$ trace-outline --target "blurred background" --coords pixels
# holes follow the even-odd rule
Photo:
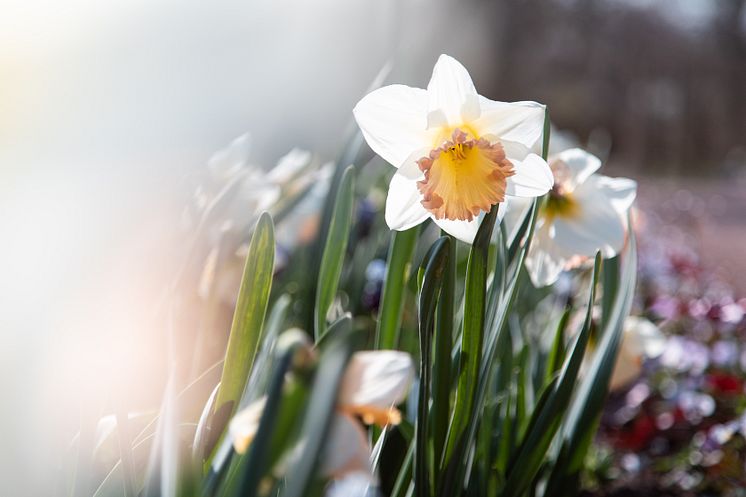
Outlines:
[[[740,261],[746,233],[746,0],[403,0],[307,0],[179,1],[5,0],[0,17],[0,366],[2,392],[0,465],[3,481],[18,482],[19,495],[48,495],[61,454],[77,429],[82,406],[110,390],[133,410],[151,408],[161,394],[165,377],[164,330],[151,318],[184,255],[188,233],[182,216],[213,153],[248,131],[250,161],[267,168],[296,146],[311,151],[316,162],[334,160],[353,128],[351,109],[381,73],[390,81],[425,87],[438,54],[447,53],[459,59],[470,71],[480,93],[496,100],[535,100],[549,105],[554,126],[609,161],[607,172],[640,180],[640,203],[663,231],[676,228],[677,239],[696,248],[705,266],[746,296],[746,266]]]

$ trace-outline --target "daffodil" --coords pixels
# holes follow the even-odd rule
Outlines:
[[[506,196],[533,197],[545,194],[552,186],[552,174],[546,162],[531,151],[542,135],[546,107],[534,102],[497,103],[478,94],[467,71],[457,60],[442,54],[436,63],[427,90],[400,85],[392,85],[380,88],[365,96],[354,108],[354,115],[366,141],[375,152],[397,169],[390,183],[384,218],[391,229],[405,230],[431,219],[444,230],[459,239],[471,243],[476,234],[481,216],[494,205],[504,203]]]
[[[600,250],[604,257],[611,257],[618,253],[625,244],[627,225],[627,213],[636,197],[636,181],[624,178],[615,178],[594,174],[602,164],[598,158],[578,148],[573,148],[550,157],[549,163],[554,177],[554,185],[548,195],[539,214],[534,235],[526,261],[526,265],[533,284],[540,287],[554,283],[564,269],[569,268]],[[509,212],[507,222],[514,225],[527,204],[519,200],[510,199],[508,206]]]
[[[247,133],[234,139],[228,146],[217,152],[209,159],[205,173],[199,176],[199,183],[194,195],[195,212],[187,213],[197,224],[209,209],[211,217],[211,225],[214,229],[210,236],[213,242],[226,231],[244,234],[255,222],[262,211],[269,210],[282,201],[284,196],[292,196],[313,183],[315,174],[307,172],[312,164],[312,154],[305,150],[294,148],[279,160],[273,167],[266,169],[250,162],[251,136]]]
[[[414,367],[410,356],[403,352],[388,350],[384,351],[367,351],[354,353],[344,373],[338,396],[336,412],[333,418],[329,436],[321,463],[321,473],[326,477],[337,479],[354,474],[365,474],[370,476],[370,481],[375,482],[370,470],[369,460],[371,451],[366,433],[359,420],[366,424],[376,424],[380,426],[395,425],[401,421],[401,414],[395,407],[405,399],[414,377]],[[245,452],[256,434],[266,399],[260,398],[237,414],[230,423],[230,432],[235,450],[239,453]]]
[[[628,316],[625,321],[622,340],[610,383],[610,390],[616,390],[626,385],[641,373],[644,360],[655,358],[662,354],[666,345],[666,339],[658,327],[648,320],[640,317]]]
[[[312,168],[312,153],[295,147],[267,170],[250,162],[251,139],[248,133],[234,139],[228,146],[214,154],[208,162],[207,171],[195,193],[195,211],[187,215],[196,219],[210,220],[207,230],[207,237],[212,245],[206,255],[198,290],[199,296],[206,300],[212,292],[216,293],[220,301],[233,305],[237,295],[245,259],[247,246],[241,245],[263,211],[280,210],[284,201],[295,198],[306,189],[311,189],[311,194],[303,197],[301,208],[292,210],[278,227],[276,235],[278,244],[288,249],[292,249],[303,232],[302,228],[305,220],[318,214],[320,201],[308,206],[310,199],[319,198],[319,190],[324,190],[328,183],[330,175],[327,170],[323,171]],[[281,261],[278,256],[275,261],[278,265]]]

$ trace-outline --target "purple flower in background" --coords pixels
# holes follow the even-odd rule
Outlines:
[[[678,299],[667,296],[660,296],[655,298],[652,305],[650,306],[650,310],[656,315],[666,320],[675,319],[679,314],[680,303],[679,303]]]
[[[711,308],[710,303],[705,299],[697,299],[690,302],[688,308],[688,312],[691,317],[697,319],[704,319],[705,317],[709,317],[708,314]]]
[[[684,415],[689,422],[693,424],[697,424],[701,422],[703,418],[709,417],[714,413],[716,406],[714,399],[710,395],[696,392],[685,391],[681,393],[678,399],[678,406],[683,411]]]
[[[366,282],[363,290],[362,299],[362,303],[365,308],[371,311],[377,310],[379,306],[383,283],[385,277],[386,267],[386,262],[381,259],[373,259],[368,265],[365,272]]]
[[[714,364],[721,367],[730,366],[736,363],[739,353],[737,345],[731,341],[720,340],[713,345],[711,351],[711,359]]]
[[[722,306],[720,310],[720,319],[726,323],[735,324],[739,324],[743,320],[744,314],[744,310],[742,306],[735,302],[731,302]]]
[[[681,372],[687,371],[691,374],[696,375],[702,374],[706,369],[709,363],[709,349],[704,345],[695,341],[679,336],[675,336],[670,338],[666,349],[661,357],[661,364],[666,367]]]

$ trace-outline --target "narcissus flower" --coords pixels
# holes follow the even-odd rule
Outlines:
[[[236,138],[225,148],[215,153],[209,160],[205,173],[198,176],[199,184],[194,194],[194,211],[185,213],[196,225],[208,210],[212,216],[211,226],[218,232],[209,234],[213,240],[219,237],[221,232],[228,230],[243,234],[253,225],[261,212],[270,209],[281,200],[283,196],[295,194],[313,181],[312,174],[302,174],[312,166],[312,156],[310,152],[295,148],[279,160],[275,166],[267,170],[250,162],[251,142],[249,133]]]
[[[548,195],[539,214],[533,239],[526,261],[526,265],[532,281],[536,286],[545,286],[555,282],[563,270],[601,251],[604,257],[611,257],[617,254],[626,243],[627,213],[636,196],[636,181],[623,178],[615,178],[594,174],[602,164],[598,158],[580,149],[574,148],[550,157],[549,162],[554,178],[554,185]],[[511,199],[508,204],[509,214],[509,224],[513,223],[514,213],[519,213],[527,207],[526,203]]]
[[[410,356],[403,352],[387,350],[358,352],[353,355],[347,367],[341,384],[335,413],[320,470],[324,476],[336,479],[352,474],[370,474],[369,461],[371,451],[367,434],[358,420],[366,424],[376,424],[380,426],[395,425],[401,421],[401,414],[395,407],[405,399],[414,377],[414,367]],[[266,398],[261,398],[238,413],[231,422],[229,428],[235,450],[239,453],[245,452],[256,434]],[[370,482],[376,481],[371,474]]]
[[[609,386],[612,391],[621,388],[637,377],[642,372],[642,365],[645,359],[650,359],[660,356],[664,351],[666,344],[666,339],[658,327],[648,320],[640,317],[628,316],[625,321],[621,345]]]
[[[505,201],[506,196],[533,197],[545,194],[552,186],[552,175],[547,163],[531,151],[542,135],[546,107],[534,102],[497,102],[478,95],[466,69],[452,57],[440,55],[426,90],[402,85],[390,85],[371,92],[356,105],[353,112],[367,142],[374,151],[397,169],[391,181],[385,211],[386,222],[393,230],[405,230],[431,219],[445,231],[470,244],[477,232],[480,217],[494,205]]]

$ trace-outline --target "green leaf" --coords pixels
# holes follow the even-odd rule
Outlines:
[[[270,455],[273,451],[276,456],[282,452],[281,448],[273,448],[271,444],[277,425],[283,414],[283,407],[286,412],[289,406],[283,404],[283,388],[285,384],[286,374],[290,369],[297,352],[300,348],[306,346],[303,341],[297,340],[282,350],[277,351],[278,358],[274,366],[274,370],[267,393],[266,402],[260,418],[256,434],[249,447],[248,453],[241,466],[239,490],[234,494],[237,496],[256,495],[261,479],[271,467],[273,459]]]
[[[219,388],[219,383],[213,391],[204,407],[203,411],[198,422],[192,446],[192,456],[195,466],[202,467],[206,453],[208,434],[210,426],[210,421],[214,412],[214,408],[215,402]]]
[[[250,403],[262,395],[267,384],[271,369],[269,365],[272,359],[277,338],[283,330],[285,319],[291,304],[291,299],[289,295],[283,293],[274,303],[265,323],[264,334],[258,353],[255,358],[253,368],[246,387],[244,391],[244,397],[240,400],[239,408],[245,407]]]
[[[438,303],[435,334],[434,339],[434,354],[432,378],[432,414],[433,458],[437,468],[445,457],[445,447],[450,419],[450,403],[452,383],[452,359],[456,276],[456,239],[451,237],[448,246],[447,264],[444,275],[441,293]]]
[[[460,443],[472,413],[475,409],[475,394],[482,355],[485,321],[486,291],[488,252],[493,228],[497,217],[498,205],[494,205],[480,225],[469,256],[466,275],[464,305],[464,315],[457,392],[453,418],[448,435],[445,462],[450,461],[456,447]]]
[[[351,164],[363,164],[367,161],[361,159],[361,150],[365,142],[360,129],[356,125],[353,131],[346,138],[338,159],[335,163],[332,177],[329,183],[328,193],[325,198],[321,213],[321,217],[315,241],[310,248],[310,267],[315,268],[319,267],[322,256],[323,248],[329,233],[331,221],[335,208],[336,199],[332,193],[338,191],[346,167]],[[303,303],[303,328],[309,330],[315,327],[315,309],[317,287],[313,278],[303,280],[304,285],[301,291],[304,296]]]
[[[272,281],[275,247],[272,219],[267,213],[263,213],[259,218],[250,243],[231,328],[218,394],[216,400],[216,410],[220,410],[225,405],[230,405],[230,412],[235,413],[249,377],[257,351],[262,339],[263,327]]]
[[[542,148],[542,158],[546,161],[548,157],[549,147],[551,128],[551,123],[550,119],[549,108],[545,106],[545,112],[543,133]]]
[[[292,469],[287,475],[284,497],[302,497],[307,495],[323,450],[327,441],[334,415],[339,387],[348,362],[357,344],[355,335],[350,325],[345,332],[336,333],[335,339],[326,343],[319,357],[319,365],[313,383],[302,431],[305,441],[299,451],[298,457]]]
[[[515,437],[511,436],[516,432],[512,429],[514,416],[513,415],[512,397],[509,392],[505,391],[510,380],[510,373],[512,369],[512,344],[505,348],[501,359],[499,380],[504,386],[502,387],[498,385],[498,392],[503,391],[503,401],[501,406],[502,422],[499,435],[495,467],[498,471],[501,477],[504,478],[509,461],[510,455],[514,449],[513,441]],[[509,340],[510,335],[506,334]]]
[[[516,296],[519,277],[522,273],[523,261],[527,252],[536,221],[537,209],[535,200],[526,227],[526,241],[521,245],[517,245],[514,259],[511,265],[515,267],[504,292],[500,292],[497,312],[494,313],[494,320],[488,328],[486,345],[479,370],[479,376],[475,394],[475,405],[480,406],[484,404],[493,365],[493,360],[496,350],[504,350],[510,343],[510,334],[506,328],[505,323]],[[467,452],[475,436],[480,417],[481,409],[474,409],[470,414],[465,435],[456,446],[454,453],[445,464],[445,470],[441,471],[440,480],[438,486],[438,495],[455,495],[460,492],[466,466],[462,464],[467,456]],[[505,371],[508,382],[513,370],[509,369]],[[511,429],[511,434],[515,434],[516,429]]]
[[[550,350],[546,360],[545,383],[549,383],[551,379],[560,369],[565,359],[565,333],[571,312],[571,308],[567,308],[564,312],[558,324],[554,339]]]
[[[505,290],[507,285],[508,254],[507,239],[505,223],[500,223],[497,232],[496,243],[493,245],[494,249],[494,269],[492,283],[490,286],[487,300],[488,304],[486,321],[490,326],[495,320],[499,302],[502,294]]]
[[[612,313],[614,304],[616,300],[620,282],[619,280],[620,276],[619,272],[620,268],[619,254],[604,261],[602,274],[603,290],[601,302],[601,329],[606,330]]]
[[[322,350],[326,347],[328,343],[332,343],[337,335],[346,336],[352,328],[353,318],[350,313],[344,313],[341,317],[333,322],[328,328],[326,333],[318,340],[314,343],[316,348]]]
[[[388,253],[386,274],[381,296],[381,302],[376,331],[376,349],[397,349],[399,331],[401,324],[402,313],[405,301],[406,279],[410,272],[410,268],[420,230],[418,226],[405,231],[394,231]]]
[[[573,350],[563,369],[558,382],[550,384],[550,388],[545,389],[540,401],[532,415],[516,456],[512,457],[508,466],[507,479],[504,489],[503,497],[514,497],[522,495],[527,489],[543,464],[548,449],[557,432],[571,398],[584,356],[592,325],[592,313],[595,300],[595,293],[601,261],[600,254],[596,258],[586,317],[581,331],[576,338]]]
[[[525,236],[532,234],[540,206],[540,199],[535,199],[532,203],[531,207],[526,211],[517,230],[514,230],[514,234],[508,245],[506,266],[510,267],[514,267],[513,275],[516,275],[520,266],[515,264],[522,242],[527,252],[528,248],[527,245],[530,240]]]
[[[623,334],[624,322],[629,313],[634,295],[636,280],[637,262],[636,241],[633,232],[630,232],[627,246],[623,255],[623,265],[619,288],[604,288],[604,292],[612,291],[616,296],[607,324],[600,341],[586,371],[570,410],[565,424],[563,444],[547,485],[546,495],[562,495],[567,489],[576,486],[584,459],[596,430],[601,412],[608,392],[609,384]]]
[[[409,489],[413,487],[412,476],[412,468],[414,456],[415,444],[411,443],[408,449],[403,462],[401,466],[391,493],[391,497],[405,497],[408,493]]]
[[[516,409],[517,432],[522,435],[526,432],[524,431],[529,420],[527,414],[531,412],[533,403],[533,394],[529,380],[530,370],[531,350],[530,345],[526,343],[522,348],[518,358],[518,364],[516,380],[517,386]]]
[[[314,310],[315,322],[315,336],[317,340],[326,332],[326,317],[336,295],[350,233],[354,203],[354,166],[349,166],[344,172],[339,186],[320,265]]]
[[[448,237],[441,237],[431,246],[422,263],[423,276],[418,308],[419,312],[420,364],[420,380],[418,394],[418,410],[416,426],[415,464],[414,468],[415,478],[415,495],[419,497],[425,497],[430,495],[430,480],[428,464],[428,450],[429,442],[428,431],[429,409],[430,398],[429,394],[431,366],[432,337],[435,321],[436,306],[441,289],[448,261],[450,240]]]

